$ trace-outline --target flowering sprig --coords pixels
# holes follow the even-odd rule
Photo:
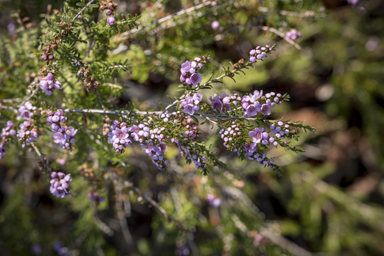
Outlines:
[[[76,148],[74,147],[77,131],[78,130],[71,126],[68,126],[68,125],[64,123],[67,121],[67,117],[64,116],[64,112],[60,109],[55,113],[51,110],[46,111],[47,117],[46,122],[50,124],[51,125],[51,129],[55,132],[53,136],[54,140],[54,143],[60,144],[61,145],[63,149],[73,150]]]
[[[32,120],[28,121],[26,121],[22,122],[19,126],[20,129],[17,132],[17,137],[19,137],[19,142],[21,142],[23,148],[24,148],[26,144],[34,142],[38,135],[37,132],[37,126],[32,126]]]
[[[15,124],[11,121],[7,121],[7,126],[3,128],[2,129],[1,133],[0,152],[0,159],[2,159],[7,150],[5,146],[5,144],[11,140],[11,136],[12,136],[16,135],[16,131],[13,129],[14,125]]]
[[[283,124],[284,130],[277,127],[263,127],[259,124],[267,121],[267,117],[271,115],[274,107],[287,99],[284,95],[273,93],[264,94],[257,90],[250,94],[242,96],[238,94],[228,95],[224,93],[220,96],[216,94],[208,98],[211,105],[204,102],[203,95],[197,91],[211,88],[214,83],[222,83],[225,77],[232,78],[258,61],[263,60],[274,50],[275,46],[262,46],[257,46],[249,52],[250,56],[248,60],[241,60],[227,68],[221,70],[225,73],[216,78],[211,77],[206,83],[202,83],[202,69],[208,58],[204,56],[194,58],[192,61],[185,61],[180,68],[182,85],[184,94],[159,113],[154,112],[124,111],[106,110],[101,97],[97,94],[102,110],[92,111],[80,110],[73,111],[59,110],[55,113],[51,110],[47,110],[47,121],[54,132],[54,142],[59,144],[65,149],[73,150],[76,137],[78,130],[66,124],[65,112],[74,112],[113,115],[118,115],[126,120],[114,120],[112,125],[108,128],[108,141],[112,146],[115,153],[124,153],[126,148],[135,142],[139,143],[145,153],[152,158],[152,162],[159,168],[165,170],[168,162],[165,158],[168,143],[174,143],[188,163],[194,163],[197,169],[207,175],[209,164],[221,166],[222,164],[217,158],[200,139],[199,118],[203,118],[218,126],[225,146],[230,150],[237,152],[240,157],[251,160],[256,160],[262,165],[275,168],[273,160],[266,157],[267,146],[290,145],[284,141],[294,134],[291,124]],[[55,76],[65,63],[70,67],[71,72],[76,73],[88,91],[95,91],[101,84],[117,67],[127,69],[126,63],[115,63],[112,67],[105,62],[101,65],[83,60],[78,52],[70,46],[79,41],[87,44],[88,50],[85,57],[91,56],[89,52],[92,44],[105,45],[105,37],[102,32],[108,31],[109,36],[115,32],[126,21],[116,22],[113,15],[118,5],[109,0],[101,2],[100,10],[105,10],[105,14],[109,17],[106,22],[109,26],[105,26],[105,20],[92,28],[100,32],[100,37],[89,37],[91,22],[86,17],[85,8],[93,9],[92,0],[76,16],[71,20],[64,15],[47,20],[48,27],[56,29],[47,31],[43,44],[43,60],[47,62],[47,67],[41,68],[41,77],[37,78],[40,88],[48,95],[52,95],[54,89],[61,89],[61,81],[55,80]],[[18,136],[24,147],[26,143],[32,143],[37,137],[37,127],[32,127],[32,118],[36,109],[29,102],[25,102],[19,108],[20,116],[27,120],[22,123],[18,132]],[[68,175],[64,177],[62,173],[53,174],[51,191],[54,195],[62,197],[70,194],[67,190],[71,179]],[[79,29],[83,30],[89,41],[85,41],[76,37]],[[257,127],[246,125],[245,121],[254,120]],[[168,110],[173,106],[178,106],[177,110],[173,112]],[[134,20],[130,18],[126,23],[135,25]],[[48,62],[57,58],[54,63]]]
[[[53,89],[59,90],[62,89],[61,84],[61,82],[57,80],[54,80],[54,76],[52,73],[48,73],[46,77],[43,77],[40,81],[39,85],[42,90],[43,91],[48,95],[52,95],[53,93]]]
[[[299,31],[295,29],[292,29],[288,32],[287,32],[285,36],[291,40],[294,41],[301,37],[302,37],[301,31],[300,33]]]
[[[129,146],[132,142],[129,138],[129,133],[131,129],[132,128],[128,127],[126,122],[118,122],[120,121],[114,119],[113,124],[110,128],[111,132],[107,133],[109,137],[108,142],[113,145],[113,148],[116,153],[124,153],[124,147],[125,147]]]
[[[63,126],[57,130],[53,137],[54,137],[54,143],[60,144],[61,145],[63,149],[73,150],[76,148],[74,147],[77,131],[78,133],[78,130],[71,126]]]
[[[180,101],[180,105],[183,109],[185,114],[193,115],[195,111],[199,110],[200,107],[198,106],[201,101],[203,97],[202,94],[198,93],[197,93],[192,96],[189,94],[186,95],[184,99]]]
[[[67,196],[70,195],[70,191],[68,189],[71,184],[72,179],[70,174],[65,175],[64,173],[60,172],[52,172],[50,176],[51,177],[50,184],[51,184],[50,188],[50,192],[55,196],[59,198],[62,198]]]
[[[55,114],[52,110],[48,110],[47,112],[47,116],[48,116],[46,121],[51,125],[51,129],[54,131],[58,131],[59,129],[59,128],[63,127],[65,121],[66,123],[67,119],[64,115],[63,111],[60,108]]]
[[[202,74],[196,72],[202,68],[204,63],[206,63],[207,58],[204,56],[200,57],[196,57],[192,62],[187,61],[182,64],[180,70],[181,71],[180,82],[184,83],[187,85],[191,85],[195,87],[197,87],[202,81]]]
[[[28,101],[19,106],[18,113],[19,111],[19,116],[24,119],[27,120],[31,119],[33,117],[35,110],[36,112],[36,107],[35,107]]]
[[[115,23],[115,19],[113,15],[113,12],[117,10],[116,9],[118,5],[117,3],[113,2],[110,0],[106,0],[101,2],[99,10],[101,11],[105,10],[105,14],[108,16],[109,16],[107,20],[107,24],[109,25],[113,25]]]

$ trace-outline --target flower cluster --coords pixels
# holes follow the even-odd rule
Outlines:
[[[287,136],[287,139],[289,139],[293,136],[292,135],[296,133],[296,130],[292,128],[289,124],[283,122],[283,121],[279,121],[275,124],[271,124],[270,127],[271,130],[274,135],[275,138],[272,137],[272,135],[269,139],[270,143],[274,143],[272,144],[277,147],[278,146],[278,142],[274,140],[276,140],[280,139],[281,140],[285,139]],[[283,143],[285,146],[288,142],[286,140]]]
[[[75,143],[76,135],[78,130],[71,126],[68,127],[63,125],[63,126],[60,127],[54,135],[54,143],[60,144],[63,148],[64,149],[73,150],[75,149],[73,145]]]
[[[21,105],[18,110],[20,117],[21,117],[27,120],[31,119],[34,114],[34,111],[37,109],[28,101],[23,104],[25,105]]]
[[[127,137],[129,137],[129,133],[132,129],[129,127],[127,127],[127,123],[123,122],[119,122],[118,120],[113,120],[113,125],[109,128],[112,130],[108,134],[109,137],[108,142],[112,144],[114,149],[116,153],[124,153],[124,147],[130,146],[129,145],[133,142]]]
[[[37,137],[37,126],[32,127],[32,123],[29,121],[24,121],[19,125],[20,129],[17,132],[17,137],[19,137],[18,141],[19,140],[22,144],[23,149],[27,143],[29,143],[34,142]]]
[[[14,127],[14,123],[11,121],[7,121],[7,123],[6,127],[2,129],[1,136],[2,141],[6,142],[10,140],[10,136],[12,136],[16,135],[16,131],[13,129],[12,128]]]
[[[115,23],[115,19],[113,15],[113,12],[117,10],[116,9],[118,5],[117,3],[113,2],[110,0],[106,0],[101,2],[99,10],[102,11],[105,9],[105,14],[110,17],[108,17],[107,22],[108,25],[112,25]]]
[[[212,108],[215,110],[221,111],[222,112],[226,112],[230,110],[230,105],[231,97],[227,96],[226,93],[222,93],[219,97],[216,93],[214,96],[214,98],[213,99],[210,95],[209,100],[210,100],[212,104]]]
[[[160,117],[162,118],[164,122],[168,122],[173,120],[173,121],[174,124],[178,123],[178,119],[180,120],[182,117],[181,113],[180,112],[180,111],[170,113],[167,111],[165,111]]]
[[[50,191],[53,195],[57,197],[62,198],[69,195],[70,193],[68,189],[71,184],[72,179],[70,174],[65,175],[64,173],[60,172],[52,172],[51,174],[51,178],[50,182],[51,186],[50,187]]]
[[[58,109],[55,114],[52,110],[47,110],[47,120],[46,120],[51,126],[52,131],[56,132],[53,137],[54,137],[54,143],[60,144],[63,148],[63,149],[74,150],[74,146],[73,145],[75,142],[77,130],[71,126],[68,126],[64,124],[67,120],[67,119],[64,115],[63,111],[60,109]]]
[[[221,133],[221,138],[222,138],[224,142],[224,146],[230,150],[233,149],[234,153],[238,151],[237,146],[239,145],[237,145],[242,134],[240,129],[240,125],[235,123],[236,122],[232,122],[231,126],[230,126],[225,129],[221,129],[219,132],[220,135]]]
[[[195,165],[198,169],[203,170],[208,166],[205,162],[206,158],[207,157],[201,156],[200,151],[196,148],[196,144],[193,140],[198,136],[199,132],[199,131],[195,125],[189,125],[189,124],[185,126],[187,130],[182,134],[179,135],[179,139],[171,138],[171,142],[176,144],[180,150],[181,156],[186,158],[187,161],[193,161]]]
[[[201,101],[203,97],[202,94],[198,93],[197,93],[192,96],[189,94],[186,95],[184,99],[180,101],[180,106],[183,107],[184,111],[184,113],[191,115],[193,115],[195,111],[199,110],[199,106],[198,105]]]
[[[116,153],[124,153],[124,147],[130,146],[132,142],[129,136],[135,141],[139,142],[144,150],[144,152],[153,158],[153,162],[159,169],[165,168],[165,164],[169,162],[162,157],[165,153],[166,146],[165,141],[165,136],[163,133],[165,129],[164,127],[160,128],[155,128],[152,130],[144,124],[134,125],[128,128],[127,123],[114,120],[113,124],[110,128],[111,132],[108,133],[109,139],[109,143],[113,144],[113,147]]]
[[[64,115],[63,111],[59,109],[56,113],[50,110],[47,111],[47,114],[48,116],[46,121],[50,124],[53,131],[57,131],[63,126],[59,124],[62,123],[64,123],[67,119]]]
[[[257,151],[257,147],[254,146],[254,143],[246,143],[244,144],[244,148],[246,151],[246,156],[248,160],[255,160],[259,162],[261,166],[265,165],[266,166],[269,168],[271,168],[274,161],[273,159],[270,159],[266,157],[266,153],[261,153]]]
[[[169,162],[165,159],[163,155],[165,154],[166,146],[165,141],[166,137],[164,133],[165,129],[164,127],[160,128],[155,128],[151,130],[143,124],[139,124],[141,125],[131,127],[132,131],[131,135],[135,141],[139,141],[145,153],[152,157],[152,162],[160,169],[164,169],[166,164]]]
[[[196,72],[203,67],[203,64],[206,63],[206,59],[208,59],[204,56],[200,57],[202,58],[197,57],[191,62],[187,61],[182,64],[180,70],[181,71],[180,82],[184,83],[188,85],[192,85],[196,87],[198,86],[198,84],[202,82],[202,74]]]
[[[244,117],[248,116],[249,117],[257,116],[258,112],[266,116],[271,114],[271,109],[275,107],[276,103],[280,105],[282,102],[282,95],[278,93],[279,94],[273,93],[275,92],[267,93],[264,97],[263,95],[263,91],[259,91],[255,90],[253,94],[245,95],[241,100],[242,107],[244,110]]]
[[[253,63],[257,61],[255,60],[261,60],[266,57],[267,57],[267,53],[268,53],[273,50],[273,46],[266,45],[265,47],[258,46],[254,49],[253,49],[249,52],[250,56],[250,62]]]
[[[0,160],[3,159],[4,156],[7,150],[5,146],[3,141],[1,142],[0,143]]]
[[[287,32],[285,36],[291,40],[294,41],[301,37],[303,35],[300,32],[295,29],[292,29],[288,32]]]
[[[10,137],[16,135],[16,131],[13,129],[12,128],[14,127],[14,123],[12,121],[8,121],[6,127],[2,129],[1,133],[0,152],[0,158],[1,160],[6,152],[6,149],[5,144],[12,138]]]
[[[48,95],[52,95],[53,93],[53,89],[60,90],[58,89],[62,89],[61,84],[61,82],[57,80],[54,80],[54,75],[51,73],[47,73],[49,74],[45,77],[41,79],[39,84],[41,89]]]
[[[146,144],[142,144],[140,145],[144,148],[144,152],[146,153],[153,158],[152,162],[160,169],[164,169],[166,164],[169,162],[164,158],[166,147],[166,143],[161,141],[164,141],[164,136],[162,133],[165,128],[163,127],[161,128],[155,128],[155,129],[151,131],[151,140],[147,140]]]

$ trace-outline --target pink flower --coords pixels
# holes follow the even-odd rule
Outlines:
[[[107,22],[108,25],[113,25],[115,23],[115,19],[113,15],[112,15],[108,17]]]
[[[261,108],[260,112],[264,115],[270,115],[271,113],[271,109],[270,105],[266,104],[263,104],[261,107]]]
[[[196,88],[199,82],[200,84],[202,81],[202,74],[198,73],[194,73],[190,78],[191,84],[195,86]]]
[[[211,26],[213,30],[217,30],[218,29],[220,25],[218,21],[213,21],[211,24]]]

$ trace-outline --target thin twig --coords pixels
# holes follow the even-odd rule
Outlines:
[[[41,161],[45,166],[47,170],[51,170],[50,166],[49,165],[48,161],[46,161],[39,150],[32,141],[30,144],[36,153],[39,157]]]
[[[114,234],[114,233],[110,227],[100,220],[98,216],[96,214],[94,217],[94,222],[100,229],[101,230],[107,235],[109,236],[113,236]]]
[[[117,65],[115,66],[111,66],[107,68],[109,69],[123,68],[129,68],[127,66],[123,65]]]
[[[122,182],[120,181],[115,184],[115,189],[116,195],[115,202],[117,215],[122,232],[129,251],[133,250],[133,241],[132,236],[129,230],[125,215],[125,214],[122,208],[121,201],[123,200],[122,187]]]
[[[269,31],[277,35],[282,38],[290,44],[294,46],[299,50],[302,50],[301,46],[296,43],[292,40],[285,36],[285,34],[276,29],[272,27],[262,26],[258,26],[261,30],[269,32],[267,31]]]
[[[4,103],[11,103],[12,104],[17,102],[18,101],[22,100],[22,98],[15,98],[11,99],[1,99],[0,101]]]
[[[127,39],[129,35],[134,34],[142,30],[145,30],[149,28],[154,25],[158,25],[162,23],[177,17],[181,15],[187,14],[195,11],[209,5],[213,5],[217,4],[217,1],[207,1],[205,2],[197,5],[184,10],[182,10],[178,12],[159,19],[144,27],[145,26],[140,26],[139,28],[130,30],[120,34],[114,41],[118,41]],[[235,1],[231,1],[227,3],[227,5],[235,3]]]
[[[81,16],[81,14],[85,9],[89,7],[89,5],[93,3],[95,0],[90,0],[92,1],[88,2],[89,3],[78,12],[80,13],[76,13],[78,14],[72,19],[72,23],[80,14]]]

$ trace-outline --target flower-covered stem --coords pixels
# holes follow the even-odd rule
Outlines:
[[[235,72],[239,71],[248,67],[252,66],[253,63],[249,63],[239,68],[235,68],[229,73],[224,74],[209,81],[191,90],[192,92],[196,92],[215,82],[220,82],[222,78],[233,76]],[[183,94],[180,98],[176,100],[167,106],[163,111],[163,113],[180,102],[181,100],[185,99],[186,95],[187,94]],[[272,47],[274,47],[273,45]]]

